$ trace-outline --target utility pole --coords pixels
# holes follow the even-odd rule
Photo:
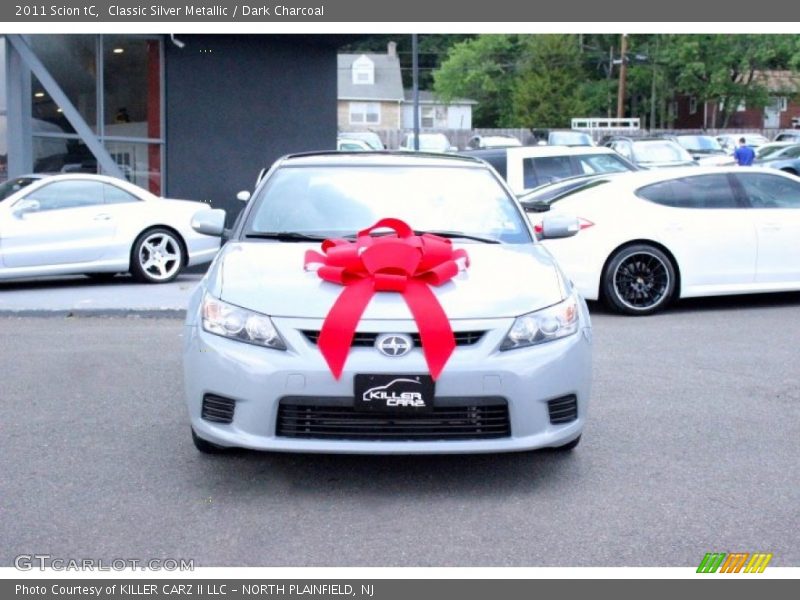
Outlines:
[[[655,52],[650,54],[650,58],[652,65],[652,77],[651,96],[650,119],[650,131],[654,130],[656,127],[656,90],[657,70],[657,66],[659,42],[659,37],[656,35],[655,44]]]
[[[627,34],[622,34],[621,39],[621,45],[620,58],[621,62],[620,66],[618,95],[617,104],[617,118],[624,118],[624,106],[626,91],[627,65],[626,59],[627,49]]]
[[[413,147],[415,151],[419,151],[419,129],[420,125],[419,112],[419,85],[418,78],[419,74],[418,59],[418,38],[417,34],[412,34],[412,89],[413,97],[414,145]]]

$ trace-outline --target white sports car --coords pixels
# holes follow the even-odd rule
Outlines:
[[[220,248],[219,238],[199,234],[191,228],[191,219],[198,211],[210,210],[210,206],[201,202],[160,198],[133,184],[111,177],[87,174],[71,174],[48,177],[31,176],[32,181],[0,202],[0,280],[30,277],[72,274],[85,274],[96,277],[113,277],[116,273],[129,272],[140,281],[154,283],[168,282],[175,278],[183,267],[210,262]]]
[[[612,309],[625,314],[646,315],[664,308],[673,298],[800,290],[800,178],[774,170],[750,167],[693,167],[684,169],[655,170],[561,182],[534,191],[520,198],[535,225],[546,214],[564,214],[579,217],[583,231],[573,238],[547,240],[543,242],[587,300],[603,299]]]

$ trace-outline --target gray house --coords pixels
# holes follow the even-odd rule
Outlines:
[[[374,130],[397,129],[402,128],[402,107],[404,96],[400,64],[397,56],[395,43],[390,41],[386,54],[339,54],[337,71],[338,99],[337,123],[340,130]]]

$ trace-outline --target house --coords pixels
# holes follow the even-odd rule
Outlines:
[[[741,129],[780,129],[797,127],[800,123],[800,75],[788,70],[757,71],[754,75],[766,88],[770,93],[768,106],[747,106],[745,102],[740,102],[728,120],[727,127]],[[678,129],[690,129],[713,128],[722,126],[720,114],[723,105],[715,101],[703,103],[690,96],[680,96],[673,101],[671,111],[675,118],[674,127]]]
[[[400,63],[396,51],[396,43],[389,42],[386,54],[338,54],[338,126],[340,130],[368,129],[375,130],[398,129],[402,127],[402,107],[404,97]]]
[[[376,131],[385,130],[412,129],[414,125],[413,114],[413,91],[403,89],[402,73],[395,42],[390,42],[387,47],[387,54],[338,54],[338,126],[341,131],[367,129]],[[467,99],[455,99],[448,103],[437,100],[431,91],[419,91],[420,125],[421,129],[472,129],[472,108],[477,102]]]
[[[457,98],[446,104],[436,98],[431,91],[419,91],[419,116],[421,129],[459,129],[472,130],[472,107],[478,103],[474,100]],[[403,114],[402,127],[406,129],[412,129],[414,125],[413,108],[413,90],[405,90],[405,96],[402,110]]]

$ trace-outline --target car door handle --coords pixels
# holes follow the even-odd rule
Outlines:
[[[99,221],[104,220],[109,220],[112,218],[110,214],[104,213],[102,213],[95,216],[94,219]]]

